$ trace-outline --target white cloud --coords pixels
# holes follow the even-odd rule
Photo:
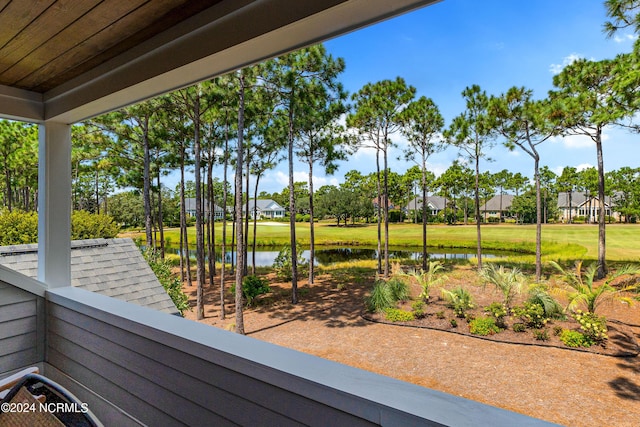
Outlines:
[[[276,191],[280,191],[289,185],[289,175],[282,171],[277,170],[277,171],[268,172],[262,181],[264,181],[265,187],[270,186],[268,187],[277,189],[270,191],[266,188],[264,190],[271,192]],[[339,185],[339,181],[337,177],[333,176],[321,176],[313,175],[314,188],[317,189],[325,185]],[[294,171],[294,182],[308,182],[308,172],[302,171]]]
[[[594,144],[593,140],[587,136],[579,135],[571,135],[563,137],[561,136],[551,138],[550,141],[557,144],[557,143],[562,144],[565,148],[570,149],[580,149],[590,147],[592,147]]]
[[[571,53],[570,55],[566,56],[563,60],[561,64],[551,64],[549,69],[552,74],[558,74],[567,66],[571,64],[577,60],[584,58],[584,56],[580,54],[576,53]]]
[[[553,143],[559,143],[563,144],[565,148],[570,149],[577,149],[590,148],[595,145],[594,141],[589,137],[585,135],[569,135],[567,136],[559,136],[553,137],[549,140]],[[611,127],[605,127],[602,132],[601,137],[603,143],[611,139],[611,133],[614,129]]]
[[[594,166],[588,163],[584,163],[576,166],[576,170],[579,172],[583,170],[590,169],[590,168],[594,168]]]
[[[633,42],[634,41],[639,37],[636,35],[630,34],[626,34],[621,36],[617,35],[614,37],[614,41],[617,43],[621,43],[629,41]]]

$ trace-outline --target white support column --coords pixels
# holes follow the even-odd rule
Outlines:
[[[71,211],[71,126],[66,124],[54,122],[46,122],[39,127],[38,203],[38,280],[45,283],[50,288],[71,286],[70,259]]]

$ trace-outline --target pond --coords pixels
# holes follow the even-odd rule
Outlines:
[[[377,249],[366,247],[330,247],[322,246],[315,249],[315,265],[326,266],[341,262],[345,262],[353,260],[377,260]],[[476,254],[475,250],[467,249],[438,249],[428,248],[428,256],[430,260],[470,259],[475,258]],[[391,260],[420,260],[422,256],[422,249],[417,247],[406,247],[390,249],[389,256]],[[256,252],[256,266],[272,266],[281,248],[277,247],[261,247]],[[487,251],[482,253],[484,258],[490,258],[523,255],[518,253],[503,251]],[[232,257],[235,264],[236,259],[235,252],[227,251],[225,261],[230,264]],[[302,256],[308,261],[311,253],[307,248],[303,250]],[[168,253],[179,254],[179,249],[172,247],[167,249]],[[252,251],[248,251],[248,264],[252,264]],[[217,263],[222,260],[219,252],[216,257]],[[191,248],[190,258],[195,258],[195,254]]]

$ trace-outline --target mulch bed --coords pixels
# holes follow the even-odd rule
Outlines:
[[[305,279],[299,280],[300,300],[297,305],[290,304],[290,283],[280,283],[272,275],[268,276],[272,292],[258,298],[253,306],[244,311],[245,332],[252,337],[423,386],[564,425],[637,427],[640,423],[640,356],[608,357],[613,355],[638,354],[638,340],[640,336],[640,304],[629,307],[614,300],[598,307],[598,314],[607,317],[610,337],[605,347],[593,347],[576,351],[567,347],[552,334],[554,325],[577,330],[578,324],[572,320],[565,323],[555,321],[549,327],[550,342],[535,341],[531,332],[521,333],[507,331],[485,338],[470,335],[466,321],[459,319],[457,328],[451,328],[449,321],[453,318],[435,289],[425,309],[427,315],[422,321],[391,325],[376,315],[363,314],[365,297],[370,291],[374,275],[355,282],[325,274],[318,277],[312,286]],[[483,307],[502,298],[490,287],[482,287],[476,282],[473,268],[457,268],[448,274],[447,287],[469,286],[480,314]],[[201,322],[232,331],[235,323],[232,295],[227,296],[227,319],[219,318],[219,288],[206,286],[205,291],[205,318]],[[185,286],[191,305],[195,306],[196,287]],[[445,319],[437,319],[436,312],[445,311]],[[187,318],[194,319],[195,311],[185,313]],[[420,292],[414,287],[411,294],[416,295]]]

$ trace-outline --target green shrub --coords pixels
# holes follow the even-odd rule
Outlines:
[[[472,297],[469,291],[461,287],[459,287],[452,290],[441,289],[442,293],[444,299],[448,302],[448,306],[452,308],[457,317],[461,318],[465,318],[466,311],[474,307]]]
[[[33,212],[25,212],[17,210],[10,211],[4,210],[0,212],[0,245],[10,245],[36,243],[38,238],[38,220],[37,213]]]
[[[292,281],[292,253],[290,245],[285,245],[280,251],[275,259],[272,267],[275,270],[277,278],[284,281]],[[301,277],[306,275],[308,271],[308,263],[302,255],[303,251],[301,244],[296,244],[296,251],[297,267],[298,276]]]
[[[374,285],[370,294],[365,300],[365,303],[369,312],[381,312],[388,308],[392,306],[394,302],[390,292],[390,290],[385,281],[377,281]]]
[[[533,334],[535,339],[541,341],[548,341],[550,338],[548,332],[549,331],[546,328],[542,329],[535,329],[533,330]]]
[[[165,260],[162,260],[157,253],[151,250],[146,250],[142,253],[145,259],[175,305],[182,316],[186,310],[192,311],[188,303],[188,298],[187,294],[183,292],[181,284],[178,278],[172,276],[170,263]]]
[[[472,334],[484,336],[491,335],[498,333],[501,329],[497,325],[494,317],[479,316],[477,317],[469,323],[469,327]]]
[[[414,314],[411,312],[399,309],[393,308],[388,308],[384,311],[385,313],[385,318],[392,322],[406,322],[414,320]]]
[[[436,318],[440,319],[444,319],[445,317],[444,311],[439,311],[435,313],[436,317]]]
[[[71,219],[71,236],[72,240],[90,239],[97,238],[112,238],[116,237],[120,230],[120,227],[116,224],[111,216],[102,214],[93,214],[86,211],[73,211]]]
[[[484,310],[492,315],[495,319],[497,326],[501,328],[505,328],[505,318],[508,313],[507,307],[502,303],[498,302],[494,302],[487,306]]]
[[[387,281],[387,285],[390,291],[390,294],[394,302],[401,301],[407,301],[410,297],[409,287],[407,282],[397,277],[393,277]]]
[[[582,347],[590,347],[593,343],[583,334],[581,332],[569,330],[563,330],[560,335],[560,339],[566,346],[575,348]]]
[[[421,300],[417,300],[412,303],[412,310],[415,318],[420,319],[425,317],[424,308],[424,302]]]
[[[450,321],[451,327],[456,328],[458,326],[457,321],[456,319],[450,319]]]
[[[388,213],[388,218],[389,222],[394,223],[402,222],[403,218],[403,212],[399,210],[395,209],[390,209]]]
[[[527,301],[521,306],[515,307],[512,311],[515,315],[519,317],[526,325],[528,327],[536,329],[540,329],[546,325],[549,319],[545,315],[544,309],[539,303],[532,303]]]
[[[606,318],[599,316],[594,313],[583,313],[580,309],[573,314],[574,319],[578,322],[583,333],[588,340],[594,343],[600,343],[605,341],[608,339],[606,322]]]
[[[243,296],[246,302],[247,306],[251,306],[252,302],[257,296],[271,292],[270,288],[267,280],[254,275],[247,275],[243,280],[242,284],[242,288]],[[231,293],[235,295],[235,282],[231,287]]]
[[[513,324],[512,328],[514,332],[525,332],[526,330],[526,325],[523,323],[518,322]]]

